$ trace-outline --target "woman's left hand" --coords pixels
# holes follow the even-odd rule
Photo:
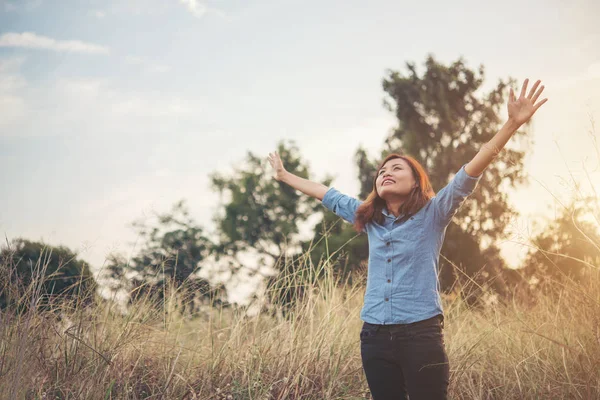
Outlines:
[[[537,81],[526,96],[526,91],[529,79],[525,79],[519,98],[515,98],[514,90],[511,87],[508,104],[507,106],[509,119],[513,120],[519,126],[528,121],[533,115],[548,99],[546,98],[536,103],[544,88],[544,86],[538,87],[541,82],[540,80]]]

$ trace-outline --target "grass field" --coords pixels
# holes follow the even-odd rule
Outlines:
[[[271,312],[248,317],[242,309],[219,309],[204,305],[203,311],[184,316],[177,311],[181,306],[179,293],[172,288],[165,292],[165,302],[137,301],[123,314],[116,303],[98,300],[94,306],[85,307],[79,303],[56,305],[53,310],[42,310],[34,305],[42,298],[34,284],[18,301],[29,305],[29,311],[18,314],[6,311],[0,314],[0,399],[148,399],[370,399],[361,363],[359,333],[362,323],[359,318],[364,284],[359,278],[353,286],[336,284],[331,265],[324,263],[304,272],[304,282],[299,282],[298,276],[281,276],[291,287],[301,283],[309,286],[306,296],[289,311],[287,319],[274,305]],[[600,399],[600,274],[596,269],[583,284],[553,284],[554,295],[541,290],[533,297],[516,294],[511,301],[478,310],[469,308],[459,297],[443,297],[446,320],[445,339],[451,370],[450,396],[455,399]],[[312,279],[320,269],[323,279]]]

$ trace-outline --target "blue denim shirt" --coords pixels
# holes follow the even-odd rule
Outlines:
[[[400,324],[421,321],[443,313],[439,289],[438,273],[439,255],[447,227],[455,214],[464,201],[475,189],[482,175],[475,177],[468,175],[464,168],[466,164],[461,167],[448,184],[444,187],[416,213],[408,219],[402,220],[403,214],[395,218],[385,207],[383,212],[385,216],[383,225],[373,222],[366,224],[364,231],[368,234],[369,251],[367,284],[364,299],[364,304],[360,314],[361,320],[374,324]],[[362,202],[339,191],[330,186],[322,201],[324,206],[348,222],[354,223],[355,211]]]

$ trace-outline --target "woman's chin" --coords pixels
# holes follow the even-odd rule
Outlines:
[[[380,189],[379,194],[379,195],[382,199],[387,200],[395,195],[396,194],[392,191],[384,189]]]
[[[380,197],[385,200],[388,200],[396,198],[401,198],[405,197],[409,194],[407,193],[403,193],[397,190],[393,190],[390,188],[380,188],[379,191],[379,197]]]

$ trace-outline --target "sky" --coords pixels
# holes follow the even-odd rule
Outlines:
[[[373,157],[378,155],[387,134],[395,125],[394,116],[382,106],[384,95],[381,83],[387,69],[404,71],[405,62],[416,62],[420,69],[428,53],[447,64],[462,56],[470,67],[486,66],[485,91],[504,78],[542,80],[549,101],[534,115],[531,132],[534,144],[525,161],[531,184],[510,192],[510,201],[521,214],[509,228],[510,239],[499,244],[509,264],[516,267],[528,248],[522,242],[535,230],[535,222],[554,217],[561,202],[573,195],[572,180],[583,182],[584,190],[600,189],[600,157],[596,143],[600,128],[592,129],[600,114],[600,3],[592,0],[550,0],[486,2],[468,0],[412,2],[396,1],[257,1],[143,0],[98,1],[0,0],[0,232],[9,240],[19,237],[70,247],[99,270],[109,252],[133,253],[136,236],[130,224],[135,220],[151,221],[153,213],[167,212],[176,201],[185,198],[193,218],[209,232],[214,232],[213,217],[219,208],[219,196],[209,186],[209,173],[229,171],[241,163],[248,151],[266,158],[280,140],[294,140],[310,167],[312,180],[321,180],[328,174],[335,176],[332,186],[352,196],[358,193],[357,169],[352,161],[355,150],[363,145]]]

